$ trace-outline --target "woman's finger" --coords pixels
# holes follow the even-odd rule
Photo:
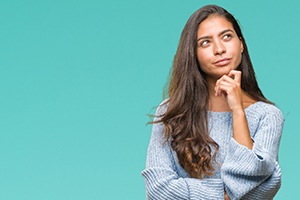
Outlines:
[[[235,87],[237,83],[233,79],[226,75],[222,76],[216,83],[215,90],[214,88],[215,92],[215,95],[218,96],[220,95],[222,91],[220,91],[220,85],[223,84],[226,86],[230,86]]]
[[[228,75],[229,77],[233,76],[234,78],[233,79],[238,82],[240,83],[241,81],[241,75],[242,75],[241,71],[235,70],[231,70]]]
[[[218,84],[218,87],[216,87],[216,93],[218,97],[220,95],[222,91],[221,86],[224,87],[224,86],[229,87],[233,86],[231,85],[233,84],[228,82],[222,81]]]

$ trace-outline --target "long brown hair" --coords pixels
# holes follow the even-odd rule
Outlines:
[[[258,101],[270,102],[264,96],[259,88],[255,77],[255,73],[251,62],[246,43],[243,36],[240,28],[235,18],[223,8],[215,5],[207,5],[196,11],[188,20],[181,34],[179,45],[173,63],[171,77],[168,90],[168,100],[164,102],[167,106],[167,111],[157,120],[152,123],[164,123],[164,131],[166,139],[171,139],[171,146],[176,153],[180,164],[191,177],[197,178],[201,178],[212,175],[214,172],[213,162],[218,151],[219,145],[209,136],[208,129],[208,118],[207,120],[209,94],[208,96],[208,85],[204,73],[201,69],[196,56],[196,49],[197,31],[200,23],[206,19],[211,15],[216,15],[221,16],[231,22],[235,31],[242,42],[244,48],[241,62],[237,69],[242,72],[241,88],[249,94],[253,98]]]

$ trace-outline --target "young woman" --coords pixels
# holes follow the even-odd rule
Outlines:
[[[223,8],[213,5],[208,5],[196,11],[188,20],[182,32],[177,52],[174,59],[171,78],[168,92],[169,98],[162,102],[158,108],[153,123],[153,130],[148,150],[146,168],[142,173],[145,179],[147,195],[148,199],[232,199],[271,199],[275,196],[281,185],[281,173],[278,161],[278,151],[283,125],[283,117],[281,111],[265,98],[258,86],[244,37],[235,18]]]

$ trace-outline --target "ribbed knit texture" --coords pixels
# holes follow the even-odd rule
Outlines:
[[[252,150],[236,142],[232,136],[232,116],[231,112],[208,112],[209,135],[219,144],[219,150],[216,158],[215,171],[214,175],[203,179],[190,178],[184,170],[179,164],[176,154],[172,149],[169,141],[165,142],[162,124],[154,124],[147,154],[146,168],[141,172],[145,179],[147,199],[160,200],[175,200],[179,199],[202,200],[224,200],[224,190],[226,190],[231,200],[241,199],[256,200],[266,200],[273,199],[280,187],[281,183],[281,171],[277,161],[279,144],[283,126],[283,116],[280,110],[275,106],[262,102],[257,102],[245,109],[249,129],[254,145]],[[166,105],[157,108],[156,115],[162,115],[166,110]]]

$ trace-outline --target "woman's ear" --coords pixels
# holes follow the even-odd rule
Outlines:
[[[243,38],[240,37],[241,47],[240,45],[241,53],[243,53],[244,47],[243,42]]]

